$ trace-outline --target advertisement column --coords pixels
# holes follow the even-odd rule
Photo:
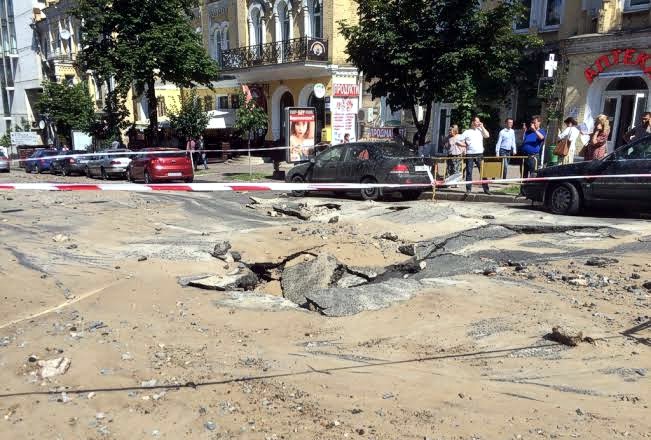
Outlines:
[[[358,84],[341,84],[335,83],[333,86],[333,96],[331,102],[332,126],[332,145],[344,143],[353,142],[357,140],[357,121],[359,93],[360,89]]]

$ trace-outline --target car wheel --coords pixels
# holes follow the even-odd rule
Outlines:
[[[305,183],[305,178],[304,180],[303,176],[296,174],[298,175],[294,175],[291,179],[291,183],[298,183],[300,184]],[[306,195],[308,191],[300,190],[296,190],[291,192],[291,195],[295,197],[302,197]]]
[[[126,172],[126,178],[128,182],[134,182],[133,176],[132,176],[131,172],[131,168],[129,167]]]
[[[25,168],[25,172],[28,173],[32,174],[30,173],[32,172],[30,167],[26,166]]]
[[[407,191],[402,191],[401,194],[403,199],[408,201],[417,200],[423,192],[419,190],[409,190]]]
[[[42,174],[44,172],[40,165],[37,165],[37,169],[36,170],[38,174]]]
[[[70,174],[70,173],[69,169],[68,169],[64,167],[63,169],[62,167],[62,175],[65,176],[69,176]]]
[[[569,183],[564,183],[554,187],[549,194],[547,201],[547,206],[550,211],[555,214],[566,215],[574,215],[579,212],[581,203],[581,197],[576,187]]]
[[[104,180],[108,180],[108,176],[104,168],[102,166],[101,171],[101,179]]]
[[[382,197],[382,192],[380,188],[374,187],[376,188],[365,188],[360,190],[361,195],[362,199],[367,200],[377,200]],[[376,184],[378,183],[376,179],[372,177],[366,177],[360,182],[363,184]]]
[[[152,184],[153,182],[150,175],[148,171],[145,171],[144,174],[144,183],[147,184]]]
[[[187,177],[189,178],[185,178],[184,181],[186,183],[192,183],[194,179],[193,177]]]

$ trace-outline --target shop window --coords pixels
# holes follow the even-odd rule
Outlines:
[[[228,96],[218,96],[217,107],[217,109],[222,110],[228,109],[229,107],[229,101]]]
[[[230,100],[231,104],[230,108],[235,109],[239,108],[239,95],[230,95]]]
[[[623,91],[627,90],[628,91],[647,90],[647,86],[645,81],[641,77],[635,76],[633,77],[624,77],[615,79],[610,82],[607,87],[605,91],[617,91],[619,90]]]

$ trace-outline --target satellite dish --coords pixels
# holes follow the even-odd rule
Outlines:
[[[69,39],[71,36],[71,34],[69,30],[65,29],[63,29],[60,33],[61,40],[62,39],[66,40]]]

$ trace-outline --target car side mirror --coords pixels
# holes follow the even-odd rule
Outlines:
[[[316,163],[316,159],[314,158],[310,158],[309,162],[312,164],[315,164]]]

